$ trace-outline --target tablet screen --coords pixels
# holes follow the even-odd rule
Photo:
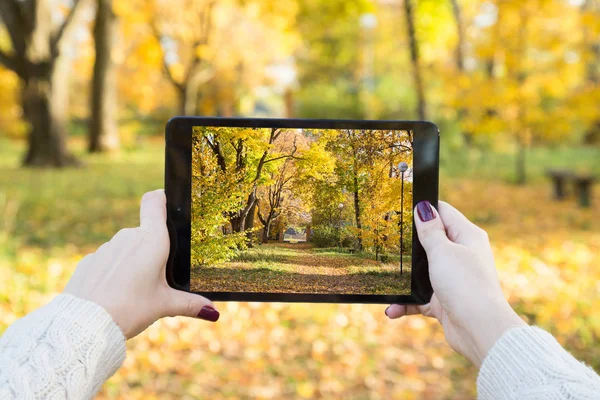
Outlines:
[[[220,292],[371,295],[411,295],[413,216],[413,133],[409,130],[266,128],[218,126],[194,126],[192,138],[190,279],[190,290],[194,292]]]

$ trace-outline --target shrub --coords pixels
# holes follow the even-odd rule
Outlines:
[[[331,227],[332,226],[323,225],[321,226],[317,226],[313,228],[312,241],[315,247],[319,248],[330,247],[334,247],[339,245],[339,241],[340,235],[339,229]]]

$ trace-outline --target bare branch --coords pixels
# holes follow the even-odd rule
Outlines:
[[[59,28],[56,34],[51,40],[50,44],[51,52],[53,59],[55,59],[59,56],[61,42],[65,36],[65,32],[69,29],[74,19],[74,17],[79,7],[82,2],[81,0],[74,0],[73,6],[62,24]]]
[[[222,171],[223,172],[227,172],[227,167],[224,155],[220,146],[220,144],[216,139],[213,144],[210,139],[205,135],[204,136],[205,142],[207,143],[209,147],[213,150],[213,154],[217,157],[217,161]]]
[[[31,22],[25,18],[25,14],[22,9],[18,1],[14,0],[0,0],[0,18],[4,23],[10,37],[12,44],[13,51],[17,59],[25,57],[27,32],[31,31]]]
[[[270,144],[277,140],[283,131],[282,129],[278,128],[272,128]]]
[[[301,157],[296,156],[292,155],[285,155],[277,157],[271,159],[265,160],[264,163],[275,161],[286,158],[289,158],[297,160],[303,160],[303,158]]]
[[[408,151],[408,152],[412,151],[412,148],[409,146],[401,144],[393,144],[388,147],[388,149],[390,149],[399,148],[403,150],[401,151]]]
[[[257,204],[258,210],[257,214],[260,221],[265,227],[267,226],[267,222],[265,218],[263,217],[261,212],[260,209],[260,200]]]
[[[294,139],[293,145],[293,149],[290,154],[280,156],[269,159],[264,160],[264,163],[266,163],[274,161],[285,158],[290,159],[302,160],[304,158],[293,155],[298,151],[296,140],[296,136]],[[279,134],[278,132],[277,137]]]
[[[168,64],[166,60],[166,55],[161,43],[162,35],[158,29],[155,20],[153,16],[149,23],[150,28],[154,37],[155,37],[159,44],[161,51],[162,55],[161,60],[162,58],[162,68],[165,75],[168,79],[176,88],[180,90],[184,90],[184,84],[177,81],[172,74],[169,68]]]
[[[185,75],[185,81],[192,79],[199,79],[196,70],[203,60],[198,53],[197,49],[199,46],[208,44],[212,27],[213,18],[212,17],[212,13],[215,3],[214,1],[211,1],[202,12],[201,19],[202,19],[200,29],[200,37],[192,44],[193,57]],[[214,75],[213,71],[209,69],[201,71],[207,76],[203,78],[206,82]]]

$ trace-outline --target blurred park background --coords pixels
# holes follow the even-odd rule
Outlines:
[[[163,185],[164,123],[174,115],[403,119],[429,119],[441,129],[441,198],[453,204],[490,233],[502,284],[511,303],[527,321],[551,331],[575,356],[600,369],[600,190],[586,197],[586,183],[600,176],[600,0],[173,0],[0,0],[0,331],[61,291],[80,258],[111,237],[120,228],[137,224],[140,195]],[[384,316],[384,306],[220,303],[221,319],[216,325],[179,318],[162,320],[128,343],[128,356],[122,369],[104,386],[99,399],[277,399],[337,398],[358,399],[475,399],[476,370],[446,347],[441,329],[433,322],[418,316],[390,322]],[[564,198],[556,202],[547,171],[556,170],[568,180]]]

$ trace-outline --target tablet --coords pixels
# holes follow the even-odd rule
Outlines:
[[[426,304],[432,296],[426,255],[418,240],[413,221],[413,206],[425,199],[437,208],[439,160],[439,129],[431,122],[175,117],[166,124],[165,188],[171,248],[166,270],[168,284],[175,288],[200,294],[214,301],[245,301]]]

